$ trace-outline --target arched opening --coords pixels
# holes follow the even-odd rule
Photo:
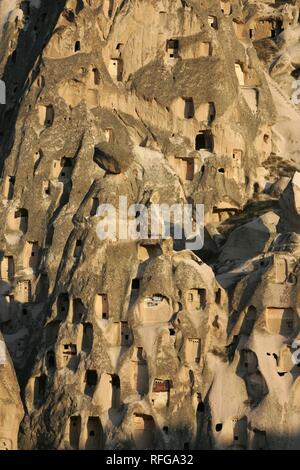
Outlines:
[[[6,85],[4,81],[2,80],[0,80],[0,103],[1,105],[5,105],[6,103]]]
[[[38,108],[38,114],[39,122],[41,126],[49,127],[52,126],[54,119],[54,109],[52,105],[46,105],[48,106],[42,105],[41,104]]]
[[[17,52],[18,51],[14,50],[11,55],[11,61],[14,65],[16,63],[17,57]]]
[[[70,445],[74,450],[78,450],[79,448],[80,437],[81,429],[81,417],[79,416],[71,416],[69,422],[69,439]]]
[[[55,369],[56,365],[55,354],[53,350],[48,350],[46,354],[46,366],[49,372],[53,371]]]
[[[63,16],[68,22],[73,23],[75,22],[75,14],[73,10],[65,8],[62,15],[63,15]]]
[[[93,325],[90,323],[87,323],[83,324],[83,330],[82,347],[82,351],[83,351],[88,354],[89,353],[91,352],[93,345]]]
[[[135,442],[136,448],[142,450],[151,449],[154,447],[155,431],[155,423],[153,417],[149,415],[141,414],[133,414],[133,438]]]
[[[1,279],[9,281],[13,279],[15,270],[14,267],[14,260],[13,256],[4,256],[1,262]]]
[[[244,86],[245,84],[245,76],[242,67],[243,66],[239,63],[235,63],[235,71],[238,81],[238,82],[240,86]]]
[[[257,316],[257,311],[255,307],[250,305],[246,313],[241,327],[240,333],[248,336],[250,335],[253,329]]]
[[[233,427],[233,439],[235,448],[244,449],[246,449],[247,445],[248,435],[247,429],[248,421],[246,416],[243,417],[239,419],[235,418],[234,417],[232,421]]]
[[[100,450],[103,448],[104,440],[103,431],[100,419],[99,417],[90,417],[88,418],[87,427],[87,439],[85,447],[86,450]]]
[[[172,387],[173,389],[173,384],[172,380],[167,380],[156,378],[155,377],[153,384],[152,393],[153,391],[152,397],[152,401],[153,405],[161,407],[168,407],[170,402],[170,392]]]
[[[120,395],[121,391],[120,386],[120,379],[118,375],[114,374],[111,376],[112,392],[112,402],[111,407],[114,409],[118,409],[120,405]]]
[[[76,298],[74,299],[73,300],[73,317],[72,322],[75,323],[80,323],[82,320],[85,313],[85,307],[81,299],[80,298]]]
[[[78,239],[77,241],[76,239],[73,255],[74,258],[80,258],[82,251],[83,247],[83,243],[82,240]]]
[[[15,300],[21,303],[26,303],[30,302],[32,298],[31,281],[27,280],[23,280],[25,281],[18,281],[17,284],[15,294]]]
[[[189,338],[186,340],[185,351],[185,355],[187,364],[188,363],[198,363],[200,362],[201,352],[201,340],[198,338]]]
[[[27,241],[25,244],[23,258],[23,264],[24,268],[31,268],[34,270],[36,270],[38,266],[39,260],[39,247],[38,242],[31,241]]]
[[[94,85],[99,85],[100,83],[100,73],[98,69],[97,68],[93,68],[92,71],[93,71],[94,81]]]
[[[168,52],[168,57],[173,59],[179,57],[179,40],[177,39],[169,39],[171,40],[167,40],[166,46],[167,54]]]
[[[197,134],[195,141],[195,150],[206,150],[212,152],[213,150],[213,138],[212,133],[208,130],[204,131],[202,131]]]
[[[247,391],[252,404],[252,405],[257,404],[261,401],[266,394],[268,394],[268,388],[264,378],[258,369],[257,371],[253,373],[246,376],[245,379]]]
[[[60,293],[57,299],[57,317],[61,320],[65,320],[68,314],[69,308],[69,297],[68,293]]]
[[[105,131],[105,137],[107,142],[110,143],[114,143],[114,130],[111,128],[106,128]]]
[[[76,52],[80,51],[81,47],[81,44],[79,40],[78,39],[75,43],[74,50],[74,52]]]
[[[43,403],[46,392],[47,380],[47,376],[43,374],[39,377],[35,377],[34,388],[34,406],[38,407]]]
[[[15,181],[15,177],[13,176],[6,176],[4,180],[3,189],[3,198],[9,200],[13,200]],[[1,105],[1,101],[0,103]]]
[[[143,396],[148,393],[149,385],[149,381],[148,366],[145,357],[144,349],[141,347],[137,347],[134,349],[134,353],[131,360],[132,362],[132,367],[133,373],[132,375],[134,380],[133,387],[139,394],[139,395]]]

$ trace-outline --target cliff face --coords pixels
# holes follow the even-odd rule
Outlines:
[[[295,356],[299,326],[298,278],[300,195],[298,128],[299,105],[289,99],[298,66],[296,39],[300,32],[298,2],[223,0],[43,0],[2,2],[0,6],[0,76],[6,85],[6,105],[0,105],[1,205],[1,233],[0,328],[12,361],[1,368],[0,404],[6,403],[0,414],[0,448],[42,449],[231,448],[242,449],[299,448],[299,369]],[[186,249],[186,241],[170,237],[108,240],[99,239],[99,209],[104,203],[119,208],[119,197],[127,196],[127,204],[144,204],[150,212],[154,204],[205,204],[205,247],[193,251]]]
[[[18,434],[20,422],[24,416],[23,407],[20,397],[20,391],[17,379],[15,374],[13,365],[10,358],[2,336],[0,333],[0,450],[12,450],[17,448],[18,438]]]

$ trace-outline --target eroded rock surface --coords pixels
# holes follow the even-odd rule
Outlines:
[[[299,102],[291,99],[299,70],[299,2],[244,0],[54,0],[2,1],[0,5],[0,76],[6,85],[6,105],[0,105],[1,205],[1,232],[0,327],[7,350],[7,362],[0,367],[0,449],[292,449],[300,446],[300,393],[297,354],[299,330],[300,182]],[[186,248],[186,240],[176,240],[169,236],[136,240],[100,240],[98,234],[98,208],[107,203],[118,208],[120,195],[130,204],[144,204],[149,212],[155,204],[205,204],[205,246],[193,252]]]

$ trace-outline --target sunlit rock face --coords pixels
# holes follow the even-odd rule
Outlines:
[[[222,0],[54,0],[0,1],[0,76],[6,104],[0,104],[1,220],[0,249],[0,449],[292,449],[300,446],[300,400],[298,356],[299,315],[298,286],[300,243],[299,102],[297,92],[299,61],[299,9],[298,2]],[[187,232],[178,240],[172,230],[157,237],[151,229],[154,207],[159,204],[185,206],[204,205],[204,246],[193,245]],[[140,207],[128,217],[139,225],[141,206],[149,216],[143,237],[122,237],[127,222],[119,203],[125,199],[126,210],[136,203]],[[120,221],[112,240],[99,236],[104,205],[112,207]]]

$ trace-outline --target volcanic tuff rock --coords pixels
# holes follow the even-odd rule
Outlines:
[[[0,0],[0,76],[6,85],[6,105],[0,105],[1,216],[0,343],[6,357],[0,356],[0,449],[190,449],[297,449],[300,444],[300,370],[295,359],[299,334],[300,178],[300,107],[294,94],[300,74],[299,31],[299,1],[223,0]],[[154,204],[205,204],[205,247],[193,252],[186,249],[186,243],[171,236],[134,240],[100,240],[97,234],[99,205],[111,204],[118,209],[119,196],[127,196],[127,204],[144,204],[150,212]]]

